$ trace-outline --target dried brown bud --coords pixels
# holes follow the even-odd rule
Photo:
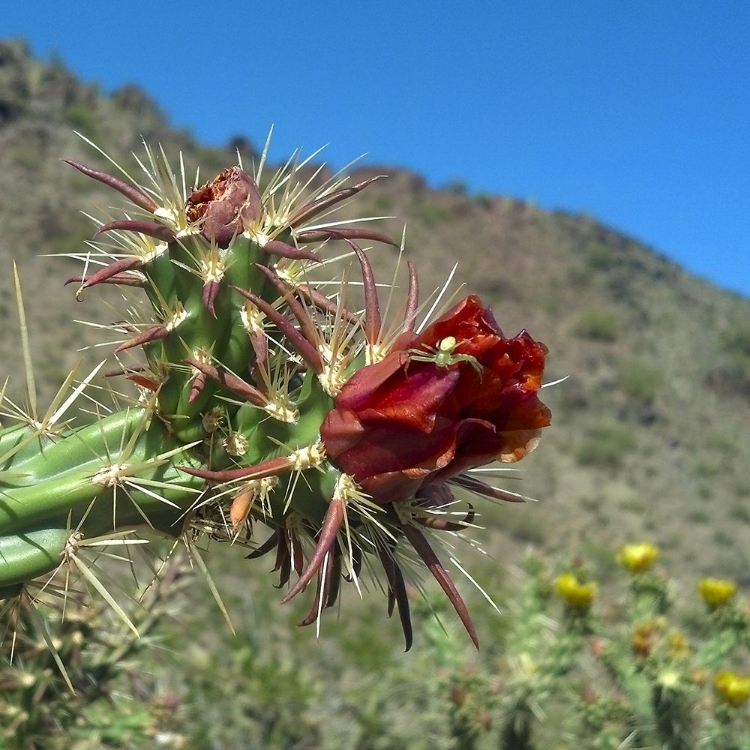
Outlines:
[[[261,217],[263,209],[260,193],[254,179],[238,167],[225,170],[212,180],[191,193],[186,202],[185,212],[188,223],[201,225],[203,235],[210,241],[214,242],[221,248],[227,248],[234,237]]]

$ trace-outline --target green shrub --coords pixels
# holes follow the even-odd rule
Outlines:
[[[711,517],[709,513],[702,509],[698,509],[700,510],[689,511],[686,517],[689,522],[695,524],[705,524],[709,522]]]
[[[726,355],[726,362],[719,370],[719,380],[726,381],[724,385],[730,385],[732,390],[741,393],[747,393],[750,389],[750,323],[743,323],[724,330],[720,337],[721,346]]]
[[[713,538],[715,544],[720,547],[725,548],[730,548],[734,546],[734,540],[732,536],[724,530],[720,529],[716,529],[714,533]]]
[[[744,357],[750,359],[750,323],[743,323],[727,329],[723,332],[720,338],[722,347],[729,355]]]
[[[505,531],[518,541],[536,545],[540,545],[544,543],[545,539],[545,533],[543,519],[539,517],[539,514],[529,513],[517,513],[509,512],[504,514],[501,522]]]
[[[467,185],[464,181],[458,180],[454,180],[449,182],[445,185],[444,189],[456,195],[462,196],[466,196],[468,193],[468,189]]]
[[[588,436],[579,446],[577,453],[577,460],[581,465],[612,469],[619,468],[625,456],[636,448],[637,440],[634,431],[625,425],[615,422],[603,422],[593,427]]]
[[[574,332],[578,337],[595,341],[608,342],[612,342],[617,339],[619,332],[619,319],[617,314],[614,310],[596,309],[585,311],[578,319],[574,328]]]
[[[729,514],[732,520],[747,524],[750,524],[750,510],[745,503],[738,503],[732,507]]]
[[[482,209],[489,210],[493,207],[494,203],[494,199],[490,196],[485,194],[478,194],[474,199],[477,205],[479,205]]]
[[[722,470],[720,465],[715,461],[700,460],[696,462],[693,467],[693,472],[696,477],[703,478],[711,478],[720,474]]]
[[[453,218],[450,210],[444,206],[433,203],[420,203],[417,208],[417,217],[427,226],[433,226],[437,224],[448,222]]]
[[[617,375],[618,386],[627,397],[631,399],[649,403],[653,401],[662,382],[662,376],[660,371],[644,363],[636,361],[630,361],[623,364],[620,368]]]
[[[64,121],[76,130],[91,138],[95,138],[97,133],[97,118],[94,112],[88,107],[79,103],[73,103],[64,109],[62,116]]]
[[[616,252],[608,245],[600,243],[593,243],[585,247],[584,254],[585,252],[586,265],[593,270],[607,270],[620,263],[620,258]]]

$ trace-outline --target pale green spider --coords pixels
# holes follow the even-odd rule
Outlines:
[[[454,364],[464,361],[468,362],[476,371],[481,377],[483,367],[474,356],[467,354],[453,354],[458,344],[454,336],[450,336],[440,340],[437,347],[426,347],[426,350],[418,349],[412,349],[406,350],[409,355],[409,362],[414,361],[429,362],[440,368],[447,368]]]

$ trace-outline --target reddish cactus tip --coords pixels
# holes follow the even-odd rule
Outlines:
[[[365,299],[365,334],[368,344],[374,346],[380,341],[382,322],[378,295],[371,264],[367,256],[359,245],[350,240],[346,240],[357,256],[361,267]]]
[[[297,291],[304,296],[320,311],[333,315],[340,314],[343,319],[350,323],[355,324],[359,322],[359,316],[334,302],[309,284],[303,284],[297,287]]]
[[[264,377],[263,372],[268,372],[269,366],[269,352],[268,341],[263,332],[258,330],[253,330],[249,335],[251,346],[255,355],[255,361],[252,369],[254,377],[260,389],[267,395],[271,386],[266,377]]]
[[[316,548],[306,568],[292,588],[282,600],[282,604],[287,603],[304,589],[313,577],[322,567],[326,557],[334,547],[338,533],[342,527],[345,516],[345,501],[339,498],[332,498],[328,508],[321,529]]]
[[[350,554],[351,552],[350,571],[344,577],[347,582],[353,582],[360,576],[362,567],[363,559],[362,561],[363,553],[361,547],[356,545],[351,547]]]
[[[292,569],[299,575],[300,575],[304,566],[303,554],[299,538],[295,532],[287,529],[279,529],[278,533],[277,552],[273,572],[279,572],[279,583],[275,587],[280,589],[288,584]]]
[[[295,295],[292,287],[281,279],[273,270],[262,264],[255,264],[255,267],[271,281],[296,319],[304,336],[314,346],[317,339],[317,332],[316,327],[306,308]]]
[[[87,289],[102,283],[106,283],[112,279],[127,271],[138,268],[142,265],[142,259],[137,256],[126,256],[115,261],[101,268],[86,279],[82,284],[82,289]],[[66,284],[71,283],[78,277],[74,277],[65,282]]]
[[[278,545],[281,533],[280,529],[273,531],[270,537],[257,548],[247,555],[245,559],[254,559],[259,558],[270,552],[272,550]]]
[[[388,616],[392,616],[394,605],[398,608],[399,617],[405,641],[405,653],[411,649],[413,642],[413,633],[408,596],[402,571],[396,562],[391,549],[379,547],[378,552],[388,583]]]
[[[63,162],[68,164],[84,174],[118,191],[135,205],[152,214],[156,212],[159,207],[157,203],[139,188],[107,173],[93,169],[71,159],[62,159]]]
[[[137,385],[154,393],[159,392],[160,384],[155,380],[146,376],[134,373],[127,376],[127,379],[133,382]]]
[[[202,299],[202,303],[204,307],[215,320],[216,318],[215,303],[221,289],[220,283],[214,280],[209,280],[203,285]]]
[[[315,262],[321,262],[321,257],[313,251],[308,249],[295,247],[279,240],[271,240],[260,246],[260,249],[266,253],[294,260],[307,260]]]
[[[476,514],[472,506],[470,506],[464,518],[460,521],[451,521],[445,518],[431,516],[416,518],[414,520],[424,527],[434,530],[454,532],[460,532],[473,523]]]
[[[317,376],[324,372],[324,365],[322,357],[315,344],[307,339],[303,333],[295,328],[290,321],[269,303],[251,292],[233,285],[230,287],[251,302],[260,310],[275,324],[291,346],[295,349]]]
[[[205,373],[199,372],[192,382],[188,401],[191,403],[195,401],[202,393],[207,381],[207,377]]]
[[[474,493],[491,499],[502,500],[507,502],[520,503],[530,501],[535,502],[532,498],[507,490],[490,485],[468,474],[461,474],[450,479],[451,483],[458,485]]]
[[[98,283],[114,285],[136,287],[141,288],[146,285],[146,281],[144,277],[139,274],[125,273],[116,274],[108,278],[100,279]],[[63,285],[66,286],[73,283],[82,284],[87,289],[87,279],[81,276],[74,276],[66,280]]]
[[[277,457],[252,466],[219,471],[207,469],[202,469],[185,466],[177,466],[179,470],[190,475],[219,483],[241,480],[259,479],[283,474],[291,470],[294,466],[294,461],[288,457]]]
[[[298,628],[308,626],[317,621],[321,610],[333,606],[338,596],[341,570],[340,557],[333,556],[329,553],[329,561],[319,573],[315,596],[309,614],[298,624]]]
[[[407,266],[409,274],[408,288],[403,331],[409,333],[414,331],[418,307],[419,297],[419,291],[418,278],[416,268],[411,261],[407,261]]]
[[[119,353],[137,346],[146,344],[152,341],[159,340],[167,337],[170,333],[169,329],[165,326],[158,324],[144,330],[129,340],[120,345],[115,349],[115,353]]]
[[[300,207],[290,218],[288,224],[292,228],[312,219],[333,206],[357,194],[376,181],[387,175],[378,175],[361,182],[351,187],[341,189],[331,193],[322,196]]]
[[[214,366],[192,358],[187,358],[182,360],[183,363],[189,365],[229,390],[243,398],[249,402],[261,407],[266,407],[269,402],[267,396],[263,394],[260,390],[238,377],[228,372],[221,370]]]
[[[320,242],[328,239],[339,240],[369,240],[379,242],[390,245],[396,248],[401,246],[387,235],[378,231],[361,228],[322,227],[314,230],[301,230],[296,234],[297,239],[303,242]]]
[[[97,236],[103,233],[111,231],[130,231],[146,235],[163,242],[173,242],[176,238],[176,232],[171,228],[158,222],[154,222],[134,220],[116,220],[101,226],[94,235]]]
[[[280,589],[287,585],[291,575],[292,565],[289,540],[285,534],[282,534],[277,548],[277,552],[273,572],[279,572],[279,583],[274,587]]]
[[[107,378],[115,377],[137,373],[145,372],[148,368],[144,365],[132,365],[134,366],[120,367],[115,369],[109,370],[104,373],[104,377]]]
[[[477,649],[479,648],[478,636],[465,603],[452,580],[423,534],[415,527],[408,524],[403,524],[402,529],[406,537],[445,593],[454,608],[472,641]]]

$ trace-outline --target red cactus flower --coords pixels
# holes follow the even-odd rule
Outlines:
[[[516,462],[536,446],[541,428],[550,424],[550,410],[538,399],[547,348],[524,331],[513,338],[505,338],[491,312],[473,294],[462,301],[419,334],[405,333],[382,361],[362,368],[343,387],[320,430],[329,457],[336,466],[354,478],[376,502],[383,504],[412,498],[422,486],[445,481],[469,469],[495,461]]]

